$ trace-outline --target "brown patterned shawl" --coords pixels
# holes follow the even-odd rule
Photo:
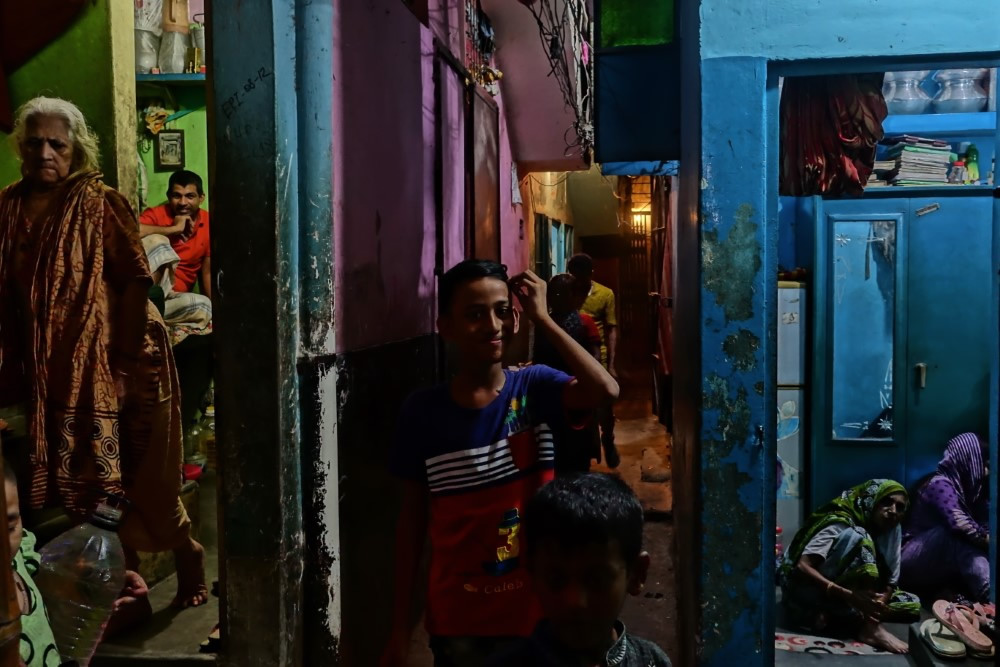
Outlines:
[[[14,245],[24,241],[21,203],[28,190],[23,180],[0,191],[0,381],[6,391],[16,382],[26,391],[32,474],[30,504],[34,509],[58,500],[77,517],[90,511],[100,492],[122,492],[122,470],[119,443],[119,403],[110,366],[114,346],[112,314],[116,297],[131,281],[150,279],[134,216],[124,197],[104,184],[97,172],[74,175],[66,185],[64,205],[48,219],[32,225],[27,253],[28,266],[15,276]]]

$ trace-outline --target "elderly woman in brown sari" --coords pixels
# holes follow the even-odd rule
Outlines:
[[[0,191],[0,406],[24,403],[29,434],[25,501],[34,509],[61,505],[76,521],[83,521],[106,493],[123,494],[130,503],[119,532],[134,570],[137,566],[136,552],[174,550],[178,573],[177,606],[200,605],[207,600],[204,578],[204,549],[190,536],[190,521],[179,498],[182,443],[178,381],[165,325],[147,297],[151,280],[134,213],[122,195],[104,184],[98,171],[97,143],[78,108],[63,100],[41,97],[29,101],[19,112],[12,137],[22,164],[22,179]]]

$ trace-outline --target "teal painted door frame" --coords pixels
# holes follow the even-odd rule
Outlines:
[[[333,55],[334,3],[303,0],[277,0],[273,2],[207,3],[209,40],[208,105],[211,186],[215,222],[212,236],[217,425],[220,475],[219,499],[222,665],[245,667],[338,663],[339,594],[337,534],[328,528],[338,509],[323,499],[337,499],[335,410],[323,409],[335,404],[333,294]]]
[[[970,62],[994,67],[1000,54],[955,53],[923,58],[918,57],[791,61],[752,56],[702,57],[696,40],[685,40],[683,35],[699,35],[702,23],[698,2],[681,3],[682,91],[682,147],[678,217],[675,319],[675,374],[674,483],[681,660],[683,665],[773,665],[774,592],[775,432],[776,388],[775,366],[778,199],[778,77],[782,76],[951,67]],[[996,466],[997,419],[994,412],[991,439],[993,470]],[[995,374],[1000,365],[1000,349],[989,359]],[[991,527],[996,532],[996,484]],[[999,390],[994,382],[991,405],[996,406]]]

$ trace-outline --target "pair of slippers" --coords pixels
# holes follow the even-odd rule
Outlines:
[[[961,659],[967,656],[982,659],[992,659],[995,655],[995,648],[992,640],[980,629],[987,627],[995,613],[992,605],[977,605],[973,608],[941,600],[933,604],[934,619],[929,619],[920,626],[920,635],[936,655],[946,658]]]

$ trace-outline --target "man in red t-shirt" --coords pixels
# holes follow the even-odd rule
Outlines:
[[[201,177],[190,171],[182,170],[173,173],[169,180],[166,203],[147,209],[140,217],[140,236],[144,238],[154,234],[160,234],[168,238],[172,248],[180,260],[174,270],[173,291],[182,293],[190,292],[195,283],[199,281],[201,293],[211,299],[211,278],[209,212],[200,208],[205,198]]]

